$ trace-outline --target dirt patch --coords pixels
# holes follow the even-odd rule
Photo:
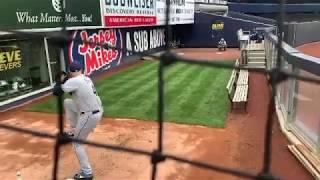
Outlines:
[[[319,50],[320,46],[320,42],[313,42],[315,43],[310,43],[297,47],[297,49],[303,53],[316,57],[320,58],[320,52]]]
[[[231,48],[226,51],[220,51],[216,48],[189,48],[185,49],[184,48],[180,49],[175,49],[174,52],[179,53],[177,54],[183,57],[190,58],[196,60],[234,60],[238,59],[241,55],[240,51],[237,49]]]
[[[43,139],[26,135],[19,135],[18,133],[2,130],[0,140],[3,144],[0,144],[0,159],[7,160],[6,166],[1,168],[0,172],[5,179],[13,179],[17,171],[20,170],[23,176],[28,179],[49,179],[51,174],[53,153],[52,151],[54,142],[51,140]],[[232,151],[231,142],[232,134],[225,130],[219,129],[216,130],[202,127],[193,127],[184,125],[166,124],[165,129],[164,151],[173,154],[192,159],[201,159],[202,155],[207,153],[208,149],[203,146],[208,143],[215,144],[225,144],[225,149]],[[97,127],[89,139],[97,142],[117,145],[125,147],[129,147],[138,148],[150,151],[155,150],[157,143],[157,127],[155,122],[149,122],[130,120],[120,120],[104,119],[102,123]],[[97,179],[149,179],[151,170],[150,161],[148,157],[134,155],[126,153],[122,153],[91,147],[87,147],[95,173]],[[3,120],[2,123],[8,124],[51,133],[56,132],[55,124],[57,116],[52,114],[25,112],[8,119]],[[78,169],[78,163],[70,145],[63,147],[59,171],[60,173],[59,180],[72,175]],[[180,172],[179,169],[192,168],[188,165],[179,164],[171,161],[166,161],[160,165],[159,174],[160,179],[170,179],[174,173]],[[219,157],[221,161],[225,161],[224,157],[225,151],[220,151],[217,146],[215,150],[221,153],[213,153],[214,156]],[[36,173],[35,169],[42,169]],[[230,166],[231,160],[230,163],[226,162]]]
[[[248,108],[248,114],[229,113],[225,129],[220,129],[165,123],[164,142],[164,151],[171,154],[186,158],[257,173],[262,169],[264,127],[266,122],[267,108],[269,93],[267,88],[266,79],[263,75],[250,73],[250,90]],[[4,179],[14,179],[16,172],[20,169],[24,178],[37,180],[50,179],[52,167],[53,151],[53,141],[20,134],[0,129],[0,157],[6,165],[0,167],[0,173]],[[104,119],[90,136],[88,140],[128,147],[140,148],[151,151],[157,147],[157,124],[153,122],[121,119]],[[150,179],[151,171],[150,158],[130,154],[91,147],[87,147],[90,159],[92,163],[96,179],[107,180],[141,180]],[[287,149],[288,142],[279,130],[277,122],[273,130],[272,172],[284,179],[313,179],[308,173]],[[52,133],[56,132],[57,115],[52,114],[24,112],[23,108],[1,113],[1,123]],[[193,167],[188,164],[182,164],[167,160],[159,165],[158,178],[162,180],[168,179],[191,179],[240,179],[229,175]],[[59,179],[71,176],[79,167],[71,145],[66,145],[62,149],[59,171]]]
[[[240,163],[244,168],[248,170],[250,169],[256,172],[260,171],[263,164],[264,142],[264,136],[268,110],[268,101],[270,97],[270,92],[268,91],[267,78],[261,74],[250,73],[249,95],[248,110],[249,112],[238,127],[241,130],[240,135]],[[281,133],[278,121],[274,113],[274,122],[272,138],[273,139],[272,148],[272,173],[282,179],[313,179],[309,173],[303,167],[299,162],[289,151],[287,147],[289,143],[285,136]],[[234,117],[235,120],[242,118],[240,117]]]

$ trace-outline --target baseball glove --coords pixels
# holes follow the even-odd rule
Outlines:
[[[63,84],[67,81],[68,77],[68,74],[66,72],[62,71],[58,73],[55,76],[55,80],[56,82],[55,86],[54,86],[52,91],[53,95],[57,96],[61,96],[65,93],[64,92],[61,88],[61,84]]]
[[[55,75],[55,79],[56,83],[54,87],[53,88],[52,93],[53,91],[53,95],[57,96],[61,96],[65,93],[64,92],[61,88],[61,84],[63,84],[69,79],[69,75],[66,72],[62,71],[60,72]],[[69,92],[70,95],[72,95],[72,92]]]
[[[63,84],[67,81],[68,77],[68,74],[66,72],[62,71],[58,73],[55,75],[55,80],[57,83],[61,82],[59,83]]]
[[[62,90],[60,85],[59,84],[55,84],[55,85],[52,90],[53,95],[58,96],[62,96],[64,93],[64,91]]]

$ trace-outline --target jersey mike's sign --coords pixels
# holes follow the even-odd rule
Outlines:
[[[108,30],[90,31],[75,31],[73,35],[74,42],[69,45],[69,59],[72,61],[76,60],[80,62],[85,65],[85,74],[90,75],[94,71],[103,68],[109,69],[113,65],[119,65],[121,60],[122,52],[116,49],[109,47],[114,47],[121,48],[122,42],[122,37],[120,31],[121,30],[109,29]]]
[[[156,25],[156,15],[155,11],[156,5],[155,0],[103,0],[103,6],[104,20],[105,26],[110,27],[126,27],[131,26],[152,25]]]
[[[83,26],[102,26],[101,19],[100,4],[99,0],[67,0],[65,7],[65,13],[66,14],[62,15],[62,5],[61,0],[0,0],[0,6],[4,8],[0,12],[0,23],[3,27],[15,29],[47,28],[54,28],[63,26],[63,21],[65,21],[68,27]]]
[[[146,52],[152,50],[158,50],[166,44],[165,32],[164,28],[156,27],[144,27],[146,28],[114,29],[88,30],[78,31],[74,31],[72,35],[75,40],[69,44],[68,48],[69,58],[70,61],[80,61],[84,65],[85,69],[85,74],[90,75],[96,71],[103,71],[118,66],[122,63],[132,60],[131,56],[141,52]],[[104,46],[100,45],[107,45],[110,47]],[[117,49],[111,47],[116,47]]]

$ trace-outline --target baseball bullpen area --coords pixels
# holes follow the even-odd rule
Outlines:
[[[284,28],[284,42],[277,48],[279,41],[276,35],[279,30],[274,20],[233,12],[226,12],[221,15],[196,9],[194,0],[170,1],[174,10],[170,12],[171,19],[167,19],[165,11],[166,5],[164,1],[140,1],[133,5],[131,1],[92,1],[86,0],[68,1],[64,4],[58,0],[47,2],[23,4],[17,0],[11,0],[12,5],[8,7],[1,17],[7,17],[8,21],[0,20],[1,27],[28,31],[0,32],[0,98],[1,121],[0,126],[0,178],[9,180],[18,178],[35,180],[64,179],[85,175],[98,180],[193,180],[218,179],[237,180],[242,178],[263,179],[305,180],[320,178],[319,142],[319,112],[318,108],[320,84],[320,47],[319,22],[297,23],[285,23]],[[74,87],[63,84],[75,77],[81,77],[77,85],[84,83],[86,92],[81,94],[92,98],[85,108],[74,110],[75,104],[71,104],[69,111],[63,108],[63,99],[71,96],[81,98],[77,91],[65,91]],[[74,127],[74,134],[65,134],[65,128],[70,128],[65,112],[71,112],[76,116],[81,125]],[[92,172],[77,138],[81,132],[85,132],[82,139],[92,167]],[[91,132],[90,119],[99,123]],[[81,174],[75,174],[79,168],[82,159]],[[225,47],[224,52],[217,48],[218,44]],[[44,14],[39,7],[49,12]],[[60,31],[61,25],[68,27]],[[58,92],[66,93],[61,97]],[[90,132],[87,140],[85,135]],[[93,79],[93,84],[88,77]]]
[[[267,80],[264,75],[252,73],[250,77],[250,89],[248,105],[248,113],[227,113],[225,129],[215,129],[202,126],[181,125],[172,123],[165,123],[164,143],[165,147],[164,151],[176,155],[209,163],[214,162],[220,165],[248,171],[253,173],[260,171],[262,164],[264,131],[266,120],[269,93],[267,85]],[[21,171],[23,177],[30,179],[50,179],[52,168],[54,141],[35,137],[10,131],[1,130],[0,158],[5,161],[6,165],[1,167],[0,172],[4,179],[14,179],[17,171]],[[128,147],[140,148],[152,151],[157,145],[157,126],[155,122],[140,121],[124,118],[105,118],[90,136],[89,140]],[[141,180],[150,178],[151,166],[147,157],[134,155],[127,153],[106,150],[92,147],[88,147],[88,151],[97,179],[115,179],[119,180],[134,179]],[[272,173],[284,179],[313,179],[310,175],[292,155],[286,147],[288,142],[276,123],[273,128],[272,161]],[[10,112],[2,113],[3,123],[20,127],[52,133],[56,133],[57,114],[53,114],[34,112],[28,112],[27,109],[40,103],[44,103],[51,97],[47,97]],[[160,166],[158,174],[159,179],[239,179],[235,176],[201,169],[171,161],[167,161]],[[196,57],[200,55],[205,59],[238,59],[241,53],[233,48],[221,53],[214,49],[178,49],[177,51],[188,57]],[[64,145],[62,149],[58,179],[63,179],[70,176],[78,167],[77,161],[70,145]],[[145,62],[125,66],[114,72],[109,72],[100,77],[108,79],[141,65]],[[189,100],[188,103],[193,104],[196,100]],[[220,88],[225,90],[224,85]],[[118,85],[120,90],[122,85]]]

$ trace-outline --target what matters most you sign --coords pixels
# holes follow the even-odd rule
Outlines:
[[[71,30],[80,29],[88,29],[108,27],[110,28],[148,26],[155,26],[164,25],[166,21],[166,0],[65,0],[65,12],[61,0],[0,0],[0,6],[4,7],[0,12],[0,25],[8,29],[33,29],[54,28],[66,26]],[[190,24],[194,23],[194,0],[170,0],[170,24]]]
[[[66,27],[93,26],[102,26],[101,17],[100,4],[99,0],[69,0],[65,1],[65,11],[63,16],[62,5],[61,0],[1,0],[0,4],[3,8],[0,12],[0,23],[2,27],[13,29],[19,29],[42,28],[51,28],[62,27],[65,21]]]

